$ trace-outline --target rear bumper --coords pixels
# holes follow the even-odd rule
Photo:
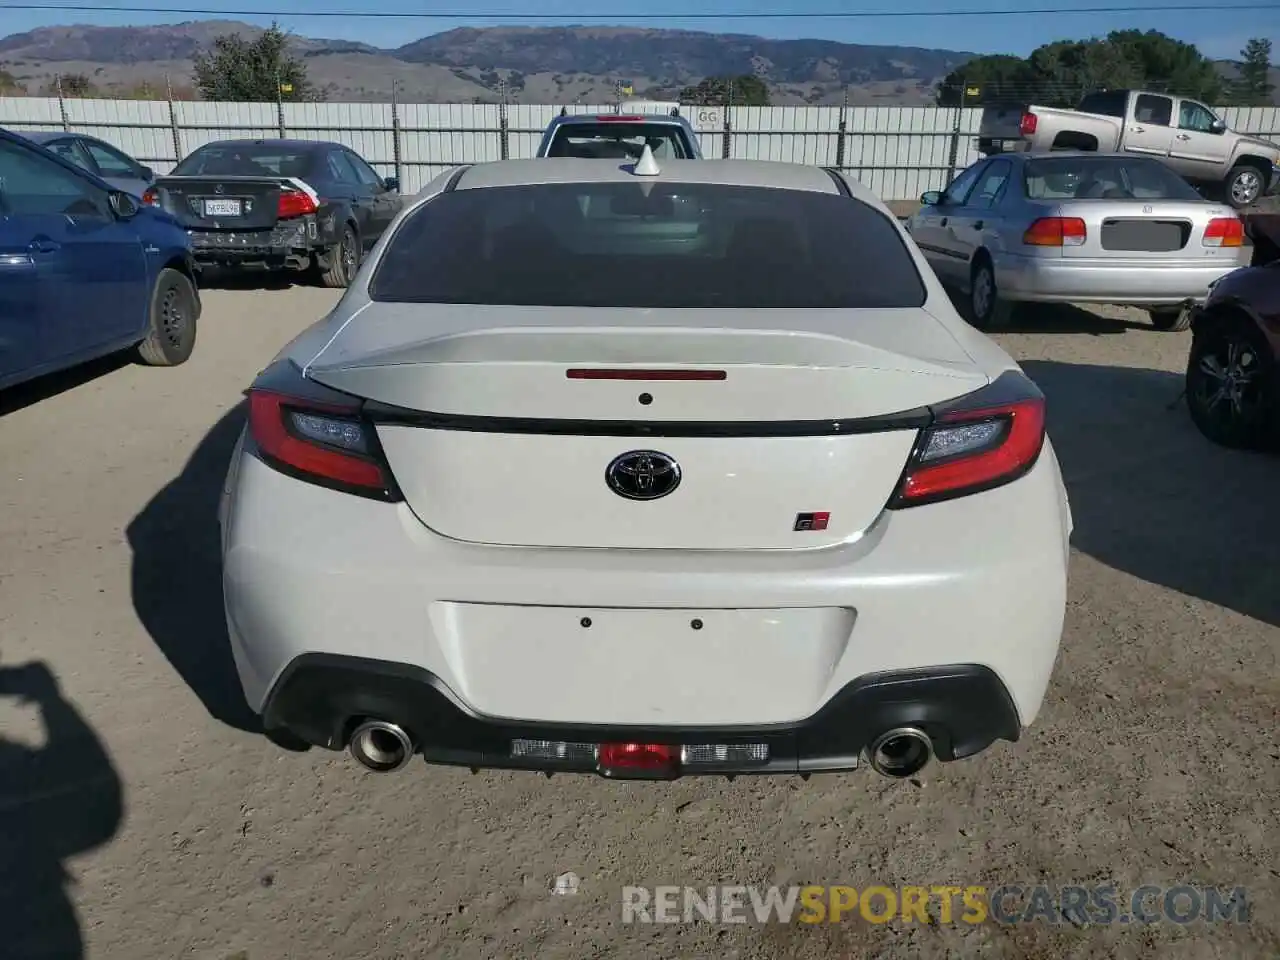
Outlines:
[[[325,248],[319,237],[317,221],[313,215],[279,223],[273,229],[260,231],[188,230],[194,259],[199,265],[289,267],[301,269],[310,265],[312,254]]]
[[[1206,264],[1198,262],[1166,263],[1135,261],[1102,261],[1094,259],[1040,258],[1001,254],[994,257],[997,287],[1002,298],[1021,302],[1086,302],[1146,306],[1177,305],[1190,301],[1201,302],[1207,297],[1211,283],[1248,262],[1248,247],[1242,247],[1236,256],[1224,255],[1221,260]]]
[[[341,656],[308,653],[291,662],[268,695],[263,720],[268,729],[286,730],[315,746],[342,749],[357,718],[390,718],[410,733],[426,762],[477,768],[500,768],[570,772],[598,772],[594,757],[533,759],[512,753],[515,739],[593,745],[610,742],[634,742],[676,745],[766,745],[768,758],[757,761],[682,764],[679,774],[775,774],[829,772],[855,769],[864,746],[886,730],[907,726],[922,729],[931,738],[937,759],[948,761],[975,755],[997,740],[1016,741],[1020,734],[1019,715],[1005,686],[991,669],[973,664],[875,674],[856,679],[837,692],[818,713],[798,723],[756,726],[706,727],[576,725],[503,720],[483,716],[470,709],[439,677],[420,667]]]

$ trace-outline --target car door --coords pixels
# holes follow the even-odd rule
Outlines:
[[[1009,160],[994,159],[985,167],[976,185],[969,193],[964,203],[949,219],[953,256],[958,268],[963,270],[963,279],[967,282],[973,255],[982,247],[988,245],[988,238],[999,233],[1001,216],[998,208],[1013,171],[1013,165]]]
[[[1172,124],[1174,103],[1173,97],[1143,93],[1134,98],[1133,108],[1122,139],[1123,151],[1168,159],[1174,135]]]
[[[325,185],[325,195],[348,203],[354,213],[363,248],[367,251],[377,237],[376,199],[372,188],[361,181],[354,166],[348,159],[346,151],[336,148],[326,152],[324,170],[328,181]]]
[[[396,191],[388,190],[381,177],[358,155],[348,149],[344,149],[343,153],[354,169],[361,183],[370,190],[374,201],[374,231],[364,237],[366,243],[369,247],[377,240],[400,211],[403,201],[400,194]]]
[[[82,137],[79,142],[92,159],[100,176],[114,187],[140,198],[152,181],[142,166],[120,151],[98,140]]]
[[[6,141],[0,144],[0,200],[3,204],[13,248],[25,243],[37,286],[40,353],[43,362],[58,362],[126,339],[142,330],[150,297],[143,244],[133,225],[116,217],[110,207],[108,190],[37,150]],[[21,250],[9,249],[10,257]]]
[[[911,221],[911,235],[937,275],[942,282],[953,282],[963,275],[967,276],[967,260],[962,268],[957,259],[957,245],[951,225],[952,217],[962,209],[965,201],[990,161],[983,160],[964,171],[944,190],[938,204],[922,208]]]
[[[1209,108],[1193,100],[1181,99],[1178,103],[1178,118],[1177,129],[1173,136],[1169,157],[1169,165],[1186,178],[1196,180],[1221,180],[1225,174],[1232,143],[1224,136],[1225,128],[1219,127],[1214,131],[1219,119]]]

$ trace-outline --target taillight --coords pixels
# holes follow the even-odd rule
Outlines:
[[[284,189],[280,194],[278,202],[277,219],[286,219],[316,213],[318,208],[315,202],[309,194],[298,190]]]
[[[1034,113],[1028,112],[1024,112],[1021,117],[1020,122],[1020,133],[1024,136],[1030,136],[1035,134],[1038,126],[1038,117]]]
[[[1243,246],[1245,236],[1243,223],[1238,217],[1214,218],[1207,224],[1203,239],[1203,245],[1217,247],[1238,247]]]
[[[1026,475],[1038,460],[1045,438],[1045,396],[1030,380],[1018,372],[1008,372],[987,387],[936,409],[934,422],[922,431],[890,508],[901,508],[941,501],[1002,486]]]
[[[360,414],[359,401],[302,379],[291,363],[266,371],[249,391],[249,431],[265,463],[297,479],[379,500],[400,499],[372,427]],[[297,381],[298,387],[289,386],[290,379]]]
[[[154,187],[149,187],[144,192],[141,199],[144,205],[160,206],[158,190]]]
[[[1082,219],[1076,218],[1047,217],[1038,219],[1031,224],[1023,235],[1023,243],[1032,246],[1079,246],[1084,244],[1087,236],[1086,224]]]
[[[598,750],[598,768],[603,775],[615,774],[637,776],[672,777],[679,771],[681,748],[673,745],[620,742],[600,744]]]

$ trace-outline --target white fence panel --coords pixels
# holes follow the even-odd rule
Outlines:
[[[227,139],[263,139],[280,137],[279,111],[275,104],[248,103],[214,103],[181,101],[173,103],[180,131],[181,156],[185,157],[198,147],[210,142]]]
[[[410,104],[399,106],[404,183],[402,187],[405,193],[415,193],[442,172],[457,164],[493,161],[501,158],[499,105],[493,104]]]
[[[817,165],[835,165],[837,159],[840,108],[822,107],[735,107],[730,110],[730,124],[733,132],[730,155],[734,158],[789,162]]]
[[[55,130],[64,129],[58,98],[16,97],[0,97],[0,127],[6,127],[18,133],[26,131]]]
[[[295,139],[328,141],[345,144],[366,160],[383,176],[394,175],[395,149],[392,127],[392,107],[388,104],[362,103],[289,103],[282,106],[286,136]]]
[[[141,162],[163,173],[175,161],[170,108],[166,101],[135,101],[88,99],[69,99],[65,101],[69,129],[110,143]]]

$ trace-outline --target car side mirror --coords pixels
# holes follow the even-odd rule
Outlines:
[[[923,206],[938,206],[942,204],[944,200],[944,194],[939,191],[927,191],[921,195],[920,201]]]
[[[1222,134],[1226,132],[1227,128],[1227,124],[1222,119],[1215,119],[1211,125],[1210,131],[1215,134]]]
[[[398,192],[400,191],[401,187],[400,181],[398,177],[388,177],[383,180],[384,187],[387,191]]]
[[[145,181],[149,183],[154,181],[155,177],[154,170],[148,166],[140,165],[139,171]]]
[[[121,220],[128,220],[135,216],[140,208],[139,201],[131,195],[123,191],[112,191],[109,196],[109,204],[114,215]]]

